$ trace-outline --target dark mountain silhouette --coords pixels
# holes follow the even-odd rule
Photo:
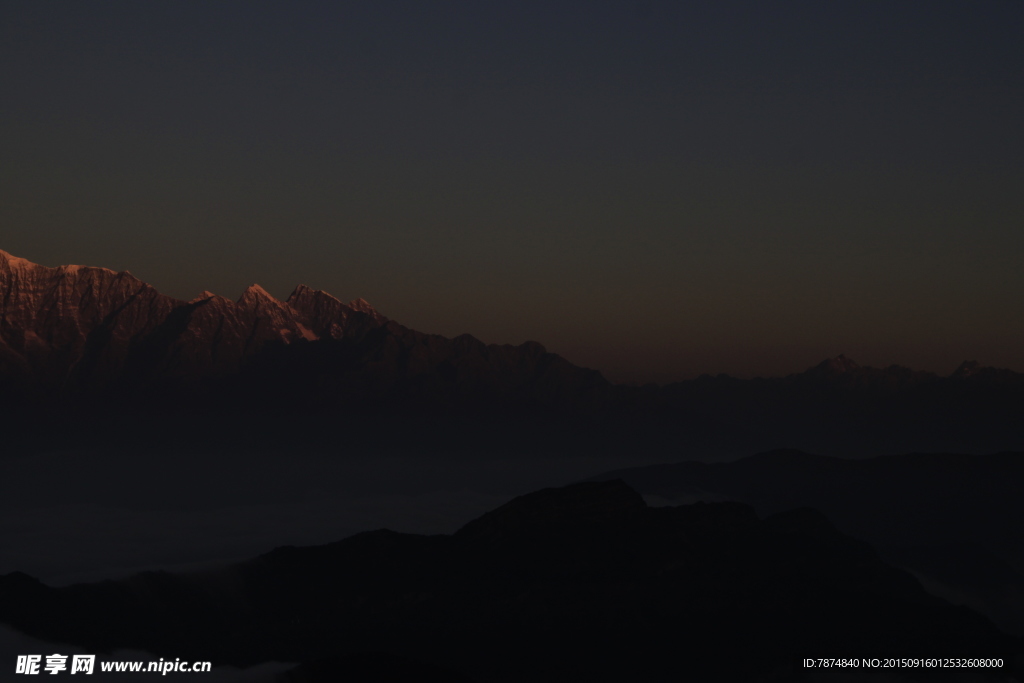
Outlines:
[[[1024,450],[1024,374],[965,363],[948,378],[895,365],[882,369],[861,366],[841,355],[802,372],[779,378],[741,380],[724,375],[703,377],[662,387],[623,389],[621,413],[656,431],[671,422],[669,442],[677,444],[676,452],[691,455],[729,454],[739,456],[763,450],[790,448],[849,456],[878,455],[913,451],[987,453],[1008,450]]]
[[[823,511],[842,532],[871,543],[886,560],[914,571],[937,592],[980,609],[1007,629],[1024,636],[1024,497],[1020,494],[1024,475],[1024,452],[989,455],[915,454],[852,460],[813,455],[797,451],[774,451],[728,463],[687,462],[619,470],[596,479],[622,479],[638,491],[666,502],[737,501],[753,506],[759,514],[768,515],[807,506]]]
[[[449,449],[458,446],[504,448],[619,452],[635,450],[664,454],[737,455],[781,446],[848,455],[921,450],[979,452],[1024,449],[1024,374],[965,363],[948,378],[900,367],[865,368],[842,356],[785,378],[745,380],[708,376],[663,387],[613,387],[595,371],[577,367],[532,341],[518,346],[488,345],[466,334],[453,339],[417,332],[386,318],[361,299],[345,304],[330,295],[301,285],[282,303],[254,284],[236,302],[206,292],[189,302],[166,297],[128,273],[81,266],[43,267],[0,251],[0,405],[9,442],[37,448],[117,440],[184,440],[191,444],[252,438],[257,444],[306,442],[335,443],[340,432],[368,447],[380,446],[375,434],[388,433],[391,441]],[[188,428],[167,430],[172,421]]]
[[[245,666],[268,660],[303,662],[287,681],[340,680],[345,671],[365,673],[345,680],[385,680],[386,671],[423,670],[438,680],[514,681],[637,680],[801,680],[800,658],[834,656],[1005,657],[1006,670],[969,673],[984,679],[1021,674],[1023,640],[1002,634],[986,618],[928,595],[910,575],[884,564],[868,546],[837,531],[821,513],[805,508],[759,519],[746,504],[720,503],[652,508],[620,480],[579,484],[527,494],[469,523],[452,536],[419,536],[380,530],[317,547],[285,547],[221,571],[187,575],[145,573],[126,580],[50,588],[21,573],[0,577],[0,619],[35,637],[79,645],[98,652],[135,647],[163,656]],[[968,680],[960,672],[902,671],[909,680]]]

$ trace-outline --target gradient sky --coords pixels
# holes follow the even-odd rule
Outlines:
[[[1024,371],[1024,3],[1014,0],[947,2],[449,2],[3,2],[0,6],[0,248],[42,264],[82,263],[130,270],[165,293],[187,299],[206,289],[234,298],[255,281],[283,299],[300,281],[347,300],[361,295],[403,325],[452,336],[468,331],[487,342],[520,343],[530,338],[617,381],[666,381],[709,373],[780,375],[841,353],[869,365],[902,364],[947,374],[965,359]]]

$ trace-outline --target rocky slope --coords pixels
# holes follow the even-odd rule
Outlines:
[[[124,378],[131,372],[140,372],[151,377],[196,377],[231,373],[270,343],[289,344],[299,340],[313,341],[323,336],[338,339],[359,335],[387,321],[362,300],[347,305],[322,292],[299,286],[287,302],[279,302],[257,285],[249,286],[237,302],[206,292],[188,303],[168,297],[128,273],[81,266],[43,267],[0,251],[0,290],[4,293],[0,314],[0,354],[3,374],[30,377],[40,386],[70,388],[102,386]]]
[[[251,285],[236,302],[207,292],[187,303],[165,296],[127,272],[77,266],[44,267],[0,251],[0,376],[8,393],[39,398],[132,395],[155,388],[163,392],[202,385],[204,395],[225,389],[215,381],[254,373],[254,378],[239,380],[246,392],[229,391],[224,400],[244,400],[255,389],[258,402],[291,391],[306,392],[305,403],[346,398],[354,400],[418,394],[425,400],[441,398],[506,398],[572,404],[590,387],[600,390],[606,383],[594,372],[576,368],[532,342],[518,347],[488,346],[467,335],[454,339],[419,333],[390,321],[361,299],[346,304],[324,292],[299,285],[285,302],[278,301],[258,285]]]

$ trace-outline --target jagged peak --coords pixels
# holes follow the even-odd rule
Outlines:
[[[379,321],[388,320],[382,315],[370,304],[365,299],[357,298],[346,304],[326,291],[313,289],[301,283],[293,291],[286,301],[289,305],[300,306],[303,299],[327,300],[349,309],[366,314]]]
[[[278,304],[281,303],[261,286],[258,284],[254,283],[247,288],[242,294],[237,303],[242,303],[246,301],[261,300],[267,301]]]
[[[320,290],[314,290],[306,285],[299,283],[294,289],[287,299],[289,302],[302,296],[316,293]]]
[[[341,301],[326,291],[313,289],[308,286],[303,284],[298,284],[285,302],[290,304],[293,302],[305,297],[313,297],[326,298],[335,301],[341,305]]]

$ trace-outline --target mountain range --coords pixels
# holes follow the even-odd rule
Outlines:
[[[981,455],[915,453],[860,459],[844,459],[786,450],[758,454],[727,463],[683,462],[622,469],[599,476],[598,480],[623,480],[653,503],[738,502],[752,506],[760,516],[806,507],[822,511],[841,531],[871,544],[886,561],[915,573],[934,593],[981,610],[1004,629],[1024,636],[1024,498],[1019,494],[1024,477],[1024,452]]]
[[[79,514],[131,499],[169,525],[174,506],[195,505],[196,534],[220,535],[203,527],[211,510],[253,497],[263,507],[288,483],[274,476],[251,492],[236,491],[262,477],[235,474],[273,456],[275,472],[311,468],[298,482],[299,497],[337,492],[342,470],[320,465],[354,454],[382,468],[423,464],[411,474],[387,471],[388,494],[456,451],[455,463],[513,463],[508,472],[546,462],[545,456],[614,456],[615,467],[658,460],[691,462],[618,470],[594,480],[523,495],[446,535],[425,536],[377,530],[316,547],[284,547],[242,562],[263,549],[298,541],[278,539],[198,573],[146,572],[96,583],[50,586],[19,572],[0,577],[0,621],[31,637],[109,652],[123,648],[245,667],[272,660],[299,664],[281,683],[356,680],[831,680],[800,668],[800,658],[834,656],[1006,656],[1010,668],[997,672],[947,672],[952,681],[1021,676],[1024,570],[1019,489],[1024,441],[1024,374],[964,362],[950,377],[896,367],[866,368],[841,355],[786,377],[743,380],[719,374],[663,386],[619,386],[546,350],[540,344],[488,345],[466,334],[452,339],[405,328],[360,299],[348,303],[301,285],[283,302],[253,284],[236,302],[207,292],[189,301],[170,298],[128,273],[81,266],[49,268],[0,252],[0,425],[4,439],[4,461],[12,482],[7,521],[38,506],[55,506],[40,542],[80,534],[84,546],[100,531],[76,524]],[[75,501],[17,477],[74,465]],[[900,680],[936,680],[935,671],[905,671]],[[189,503],[188,487],[211,491]]]
[[[604,386],[598,373],[576,368],[534,343],[512,346],[485,345],[467,334],[453,339],[419,333],[388,320],[361,298],[346,304],[324,292],[299,285],[283,303],[256,284],[247,288],[236,302],[206,291],[189,302],[167,297],[129,273],[84,266],[43,267],[0,251],[0,287],[4,294],[0,314],[0,373],[8,383],[21,385],[33,395],[62,396],[155,386],[183,388],[238,374],[257,359],[276,350],[316,342],[330,347],[334,356],[346,355],[346,376],[333,378],[335,386],[355,381],[368,396],[384,396],[403,389],[415,391],[417,385],[447,380],[448,388],[470,395],[476,390],[502,395],[523,394],[557,402],[557,398],[545,395],[545,385],[555,391],[573,384]]]
[[[301,663],[284,681],[372,680],[517,681],[667,680],[738,681],[845,680],[807,676],[802,659],[822,657],[1003,657],[1000,670],[900,670],[901,680],[1020,680],[1024,640],[1001,633],[981,615],[928,595],[911,575],[885,564],[869,546],[838,532],[820,512],[805,508],[759,518],[749,506],[726,502],[653,508],[621,480],[582,483],[526,494],[464,525],[453,535],[424,536],[379,530],[314,547],[282,547],[246,562],[195,574],[145,573],[124,580],[51,588],[20,572],[0,577],[0,620],[34,637],[81,646],[100,654],[127,647],[160,656],[246,666],[271,660]],[[392,678],[379,674],[382,669],[405,672]]]
[[[129,273],[84,266],[45,267],[0,251],[0,404],[6,408],[6,426],[12,434],[44,431],[52,439],[106,438],[129,431],[128,425],[179,417],[195,432],[216,432],[225,418],[261,425],[261,440],[325,437],[356,424],[448,448],[453,437],[475,445],[496,432],[495,446],[517,448],[540,442],[581,449],[644,448],[659,452],[722,456],[788,446],[836,454],[956,450],[970,452],[1024,449],[1024,374],[965,362],[947,378],[898,366],[881,369],[861,367],[841,354],[803,372],[780,378],[742,380],[719,374],[664,386],[614,386],[594,370],[578,367],[531,341],[518,346],[486,344],[467,334],[452,339],[415,331],[385,317],[361,298],[348,303],[300,284],[283,303],[253,284],[235,301],[206,292],[188,302],[165,296]],[[267,416],[287,417],[292,424],[278,432]],[[63,437],[54,424],[70,425]]]

